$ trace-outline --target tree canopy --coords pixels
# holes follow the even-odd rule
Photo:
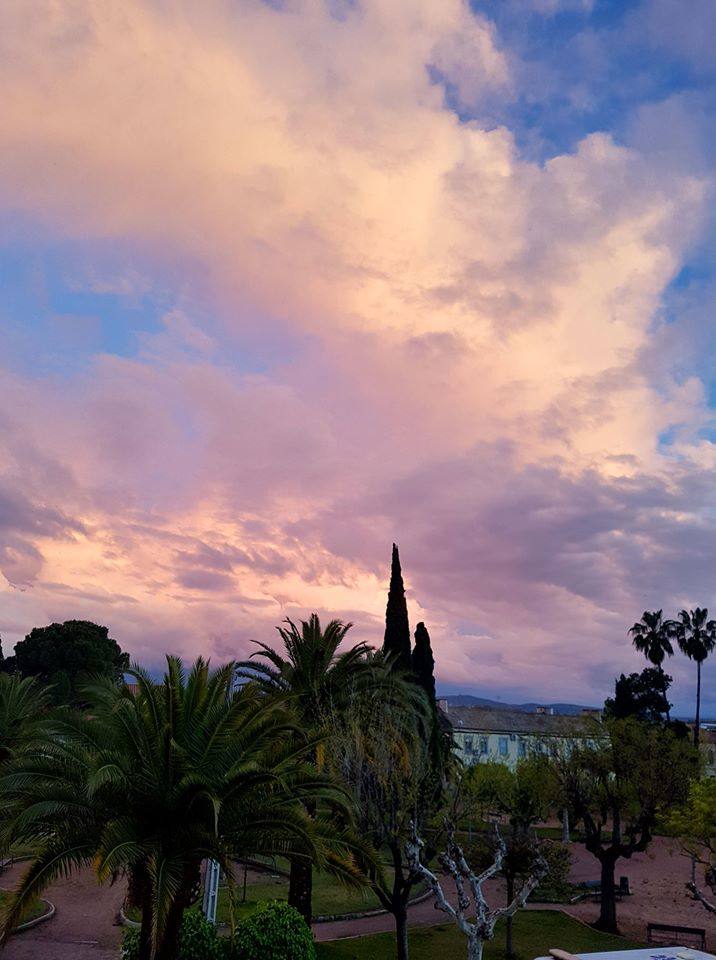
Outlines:
[[[671,706],[666,695],[673,678],[654,667],[647,667],[641,673],[621,674],[615,683],[615,694],[613,698],[607,698],[604,709],[605,715],[618,719],[624,719],[630,717],[649,722],[665,722]]]
[[[690,744],[667,728],[630,718],[617,720],[608,718],[594,727],[593,738],[554,758],[555,773],[570,807],[583,825],[585,848],[599,861],[601,869],[601,899],[599,927],[613,931],[617,929],[614,872],[618,860],[646,850],[651,842],[654,828],[661,810],[685,800],[690,782],[698,770],[698,755]]]
[[[704,778],[691,784],[689,794],[685,803],[667,814],[666,823],[671,832],[680,837],[684,851],[692,857],[692,879],[687,886],[693,897],[702,903],[709,912],[716,914],[716,778]],[[702,888],[697,872],[697,865],[701,867],[704,884],[711,890],[707,895]]]
[[[128,875],[142,912],[140,960],[175,960],[182,914],[198,895],[202,860],[217,859],[232,888],[233,860],[239,856],[301,853],[357,883],[350,839],[339,819],[309,818],[305,802],[327,800],[350,817],[344,794],[328,779],[318,774],[309,760],[315,742],[295,725],[284,709],[251,687],[230,698],[234,664],[213,671],[199,658],[187,676],[179,659],[168,657],[164,682],[158,687],[142,669],[133,670],[137,692],[104,678],[81,692],[91,708],[85,712],[63,708],[54,720],[58,735],[40,751],[25,751],[5,766],[0,787],[0,839],[33,844],[38,850],[1,921],[0,939],[6,938],[26,904],[52,881],[78,867],[92,865],[101,881]]]
[[[102,676],[119,683],[129,666],[129,655],[123,652],[117,642],[109,636],[108,628],[89,621],[71,620],[62,623],[53,623],[47,626],[34,628],[15,648],[14,668],[23,677],[36,677],[45,684],[51,685],[51,697],[55,704],[69,703],[74,705],[79,704],[78,687],[89,678]]]

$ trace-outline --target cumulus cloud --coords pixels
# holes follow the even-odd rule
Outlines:
[[[705,389],[697,376],[654,355],[653,344],[668,341],[662,297],[703,226],[709,186],[705,172],[645,148],[655,119],[645,113],[628,147],[599,132],[540,165],[523,157],[509,128],[480,119],[483,102],[515,96],[515,60],[488,19],[459,0],[367,0],[360,4],[170,3],[9,0],[0,11],[0,75],[2,85],[0,204],[11,205],[66,242],[114,238],[132,247],[142,266],[102,274],[86,265],[86,288],[136,300],[150,276],[187,269],[157,330],[137,332],[134,356],[97,352],[69,379],[3,374],[15,398],[2,439],[10,506],[6,579],[33,587],[9,598],[6,629],[42,618],[111,617],[113,633],[139,657],[155,662],[161,651],[239,653],[282,618],[314,610],[355,620],[355,633],[378,641],[385,598],[386,550],[393,538],[403,546],[413,614],[432,623],[442,680],[564,695],[564,657],[572,655],[574,697],[588,698],[593,677],[626,668],[625,628],[644,606],[710,601],[704,572],[713,561]],[[240,361],[249,334],[263,362],[255,370]],[[664,451],[663,436],[676,432],[680,446]],[[75,290],[84,273],[75,270],[66,282]]]

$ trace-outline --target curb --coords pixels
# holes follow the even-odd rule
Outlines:
[[[48,908],[44,914],[23,923],[19,925],[12,930],[12,935],[23,932],[51,919],[56,914],[56,907],[52,902],[41,897],[39,902],[46,904]]]
[[[122,905],[119,910],[118,916],[121,925],[126,927],[138,929],[141,928],[141,923],[128,918],[124,910],[124,906]]]
[[[332,915],[322,915],[312,918],[311,924],[318,924],[335,922],[359,920],[388,914],[390,912],[383,908],[379,908],[370,911],[347,913]],[[407,908],[420,904],[432,896],[432,891],[428,889],[423,893],[407,902]]]
[[[27,854],[17,857],[10,856],[0,860],[0,875],[6,868],[14,866],[14,864],[24,862],[35,859],[33,855]]]
[[[284,878],[289,878],[290,875],[288,871],[278,868],[275,869],[262,861],[249,858],[240,858],[234,862],[243,866],[245,865],[270,874],[280,876]]]
[[[45,904],[47,908],[44,913],[37,917],[33,918],[18,925],[12,929],[10,935],[14,935],[30,929],[42,923],[51,919],[56,913],[56,907],[52,902],[44,898],[38,898],[39,902]],[[2,893],[12,893],[12,891],[3,889]]]

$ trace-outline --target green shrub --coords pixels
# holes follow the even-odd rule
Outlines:
[[[185,913],[181,926],[179,942],[179,960],[215,960],[219,955],[219,950],[217,934],[215,926],[208,921],[200,911],[196,910]]]
[[[227,955],[223,944],[219,942],[215,927],[198,911],[185,912],[181,925],[179,944],[178,960],[223,960]],[[139,953],[139,929],[131,929],[125,934],[122,944],[122,960],[137,960]]]
[[[548,871],[535,891],[532,899],[536,901],[549,902],[566,902],[575,891],[569,880],[572,857],[568,846],[558,842],[546,842],[541,845],[540,850],[547,863]]]
[[[286,903],[274,901],[266,904],[238,925],[236,936],[236,956],[242,960],[315,960],[316,955],[310,928],[298,912]]]
[[[547,863],[548,871],[541,884],[556,889],[567,889],[569,885],[569,877],[572,861],[572,856],[568,846],[559,842],[548,842],[541,845],[541,854]]]
[[[131,928],[126,931],[122,940],[121,953],[122,960],[136,960],[139,956],[139,942],[140,944],[139,930],[135,928]]]

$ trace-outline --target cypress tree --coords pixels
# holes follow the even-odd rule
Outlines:
[[[417,681],[426,692],[431,703],[435,703],[434,657],[432,651],[430,637],[424,622],[419,622],[416,628],[415,635],[415,644],[412,654],[412,671]]]
[[[407,606],[398,549],[394,542],[392,549],[391,577],[386,612],[386,623],[383,647],[383,651],[393,657],[395,665],[406,670],[411,670],[411,642]]]

